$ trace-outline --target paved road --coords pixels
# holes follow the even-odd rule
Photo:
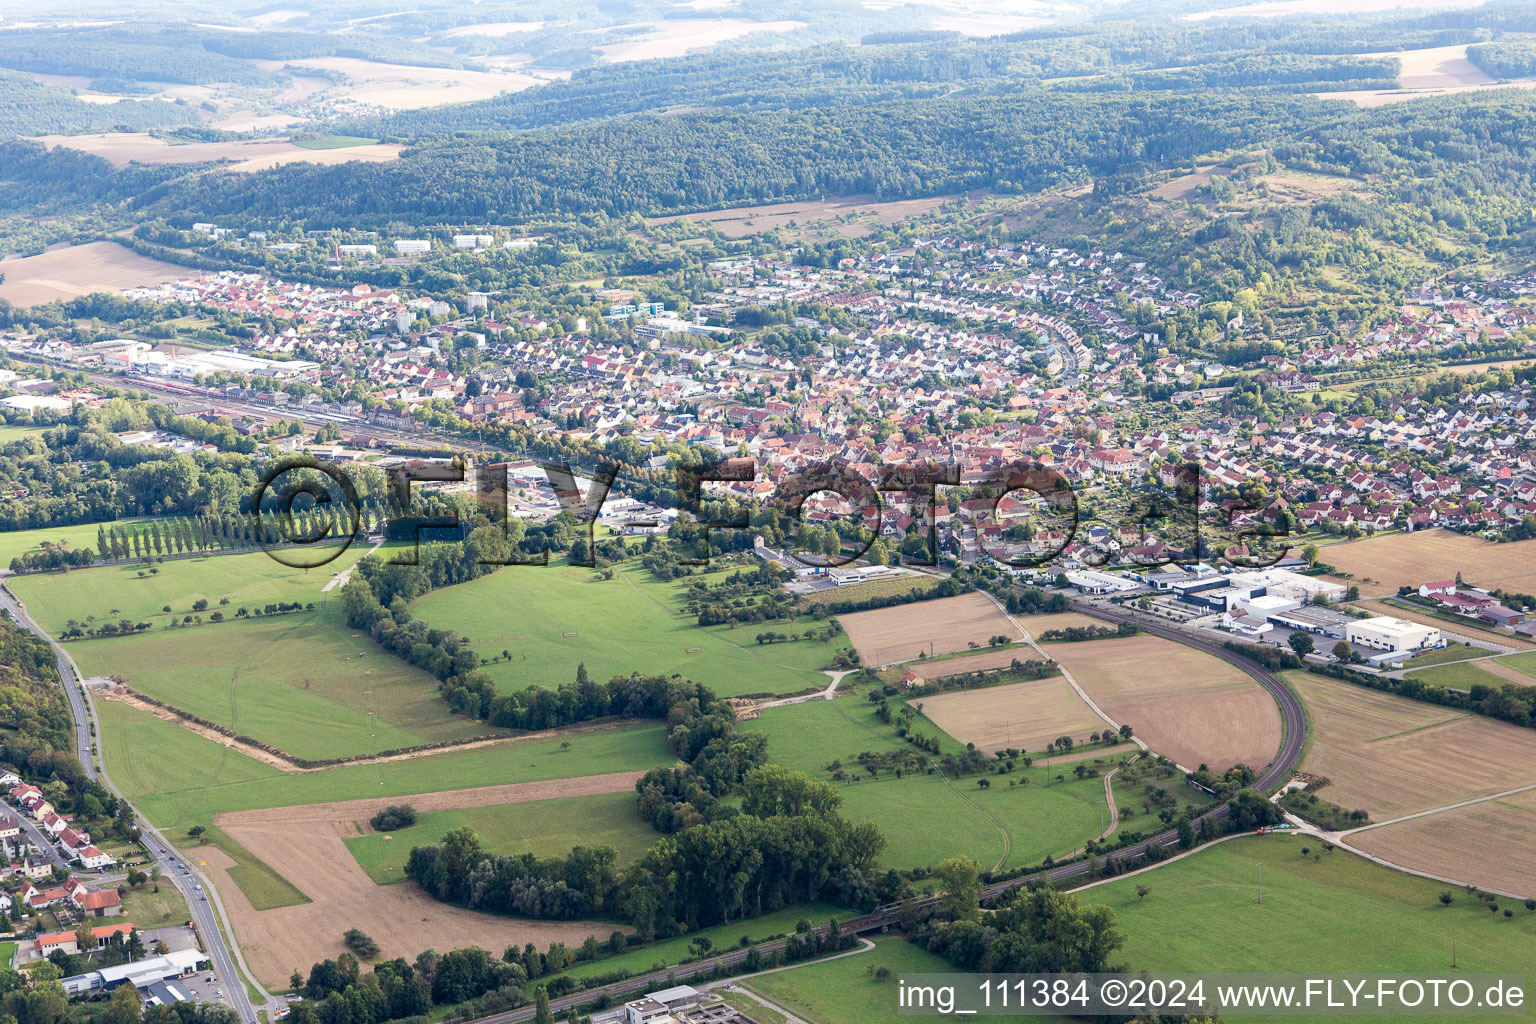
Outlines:
[[[242,1019],[250,1024],[257,1022],[256,1010],[235,968],[234,955],[223,937],[214,903],[207,901],[212,885],[148,821],[138,817],[143,841],[155,863],[160,866],[164,879],[175,885],[185,898],[198,933],[231,1002]],[[94,778],[120,799],[125,799],[102,766],[98,767],[93,753],[90,723],[94,720],[90,698],[81,681],[82,677],[68,652],[26,615],[24,608],[0,578],[0,605],[12,619],[49,642],[55,651],[58,670],[68,699],[75,726],[76,752],[89,777]]]

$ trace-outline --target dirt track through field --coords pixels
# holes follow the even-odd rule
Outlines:
[[[612,923],[575,921],[545,922],[480,914],[441,903],[408,883],[380,887],[367,876],[341,840],[371,830],[367,819],[390,803],[408,803],[419,811],[480,807],[630,791],[642,772],[634,771],[576,778],[465,789],[401,797],[385,797],[217,814],[213,822],[257,858],[293,884],[313,902],[259,912],[224,870],[212,873],[248,963],[264,985],[285,987],[289,973],[345,951],[341,935],[349,928],[359,928],[379,942],[382,957],[412,957],[428,947],[442,951],[476,944],[496,952],[508,945],[532,942],[542,947],[555,940],[577,945],[589,934],[605,936],[613,930]],[[208,847],[209,867],[227,869],[233,863]]]
[[[1536,761],[1536,734],[1520,727],[1454,709],[1417,702],[1325,677],[1296,672],[1289,677],[1306,704],[1313,735],[1302,767],[1308,772],[1331,779],[1318,796],[1347,809],[1363,808],[1378,822],[1531,783],[1531,764]]]
[[[1367,831],[1348,837],[1349,845],[1408,868],[1466,881],[1490,889],[1536,898],[1536,792],[1524,792]]]
[[[1091,699],[1114,720],[1128,725],[1152,750],[1190,768],[1203,763],[1219,772],[1239,762],[1259,770],[1273,758],[1281,742],[1280,717],[1273,698],[1245,673],[1230,664],[1173,641],[1145,634],[1139,636],[1049,645],[1048,652],[1068,670]]]

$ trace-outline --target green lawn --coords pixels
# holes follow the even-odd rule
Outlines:
[[[1465,662],[1452,665],[1443,665],[1414,672],[1412,678],[1436,685],[1464,690],[1468,690],[1475,685],[1499,686],[1508,681],[1503,678],[1486,671],[1475,662]]]
[[[12,965],[17,948],[17,944],[13,942],[4,942],[0,944],[0,966],[9,967]]]
[[[487,851],[504,854],[532,853],[541,857],[565,855],[575,846],[613,846],[618,850],[620,866],[630,863],[661,837],[638,813],[633,791],[523,803],[420,813],[416,825],[390,834],[373,833],[344,839],[353,856],[378,885],[405,881],[404,865],[412,847],[436,842],[449,830],[465,825],[477,831]]]
[[[575,965],[565,973],[575,978],[605,974],[622,969],[634,973],[675,965],[695,957],[690,945],[696,937],[705,936],[720,950],[738,947],[742,936],[746,935],[756,942],[793,932],[801,920],[820,926],[832,919],[846,920],[859,916],[859,912],[814,902],[706,929],[628,950],[617,955]]]
[[[1232,840],[1144,874],[1099,885],[1080,894],[1086,902],[1111,906],[1126,943],[1117,958],[1136,970],[1200,972],[1376,972],[1433,977],[1449,974],[1453,940],[1460,973],[1536,972],[1536,917],[1509,899],[1500,904],[1516,911],[1513,919],[1493,914],[1459,889],[1384,868],[1339,850],[1320,854],[1315,839],[1274,835]],[[1450,908],[1440,905],[1438,895],[1449,888],[1456,898]],[[1255,901],[1261,863],[1264,902]],[[1139,883],[1152,889],[1141,901],[1134,890]],[[1313,849],[1313,857],[1302,858],[1302,846]]]
[[[298,147],[311,150],[323,150],[336,149],[375,144],[378,140],[373,138],[339,135],[327,135],[315,138],[295,141],[293,144]]]
[[[158,629],[128,637],[70,642],[68,649],[85,674],[122,676],[131,688],[299,757],[322,759],[375,753],[428,743],[494,733],[496,729],[451,713],[431,676],[385,653],[368,639],[347,629],[335,604],[327,609],[172,630]]]
[[[1536,681],[1536,651],[1499,658],[1499,663],[1514,669]]]
[[[152,881],[136,889],[128,889],[123,898],[123,919],[145,929],[152,929],[171,925],[184,925],[191,919],[184,897],[169,880],[163,880],[157,885]]]
[[[353,565],[369,548],[360,541],[326,565],[308,570],[288,568],[261,551],[169,560],[153,567],[157,573],[140,563],[25,576],[12,582],[13,591],[26,603],[30,615],[56,636],[63,631],[69,619],[95,619],[147,621],[158,627],[193,613],[192,604],[201,598],[209,603],[203,617],[216,610],[231,619],[241,605],[253,608],[276,602],[339,603],[339,591],[321,592],[333,575]],[[96,548],[95,526],[84,543]],[[161,611],[169,604],[171,613]]]
[[[0,423],[0,446],[30,437],[40,437],[49,427],[22,424],[12,424]]]
[[[680,675],[705,683],[723,696],[790,693],[827,685],[820,671],[848,641],[843,636],[830,643],[804,642],[759,645],[754,640],[759,631],[804,631],[813,621],[700,628],[680,605],[689,579],[660,583],[636,562],[615,565],[615,579],[603,580],[596,571],[563,565],[509,567],[476,581],[434,591],[414,603],[412,613],[438,628],[453,629],[470,638],[485,660],[509,651],[510,659],[488,664],[487,670],[503,692],[533,685],[554,686],[574,680],[578,663],[584,663],[594,680],[634,673]],[[721,578],[737,566],[722,566]]]
[[[1488,652],[1470,645],[1458,643],[1451,643],[1446,647],[1417,656],[1404,662],[1401,666],[1407,670],[1430,667],[1487,656]]]
[[[643,769],[674,762],[662,723],[572,729],[562,734],[572,748],[562,751],[559,738],[539,738],[391,762],[349,766],[302,774],[286,774],[158,718],[109,701],[97,701],[101,725],[106,732],[107,769],[128,798],[159,827],[184,830],[198,824],[208,825],[216,811],[254,809],[369,797],[392,797],[462,788]]]

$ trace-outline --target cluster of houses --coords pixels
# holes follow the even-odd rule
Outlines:
[[[1522,611],[1506,607],[1497,599],[1485,591],[1449,580],[1430,582],[1420,586],[1417,592],[1420,597],[1434,602],[1440,609],[1460,615],[1487,625],[1517,630],[1528,623],[1526,614]]]
[[[3,772],[0,776],[0,786],[7,786],[11,804],[34,821],[39,831],[54,842],[64,859],[69,862],[77,862],[87,870],[101,870],[111,868],[117,861],[94,845],[88,832],[74,828],[66,818],[58,814],[39,788],[24,782],[15,773]]]

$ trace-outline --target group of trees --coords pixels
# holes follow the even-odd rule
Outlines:
[[[411,1018],[425,1019],[436,1006],[487,998],[486,1011],[512,1008],[527,1002],[521,988],[528,978],[521,965],[499,960],[476,946],[440,954],[428,949],[409,962],[401,957],[375,964],[370,972],[361,971],[357,956],[350,952],[312,965],[306,979],[296,974],[307,999],[291,1006],[291,1024],[377,1024],[389,1020]]]
[[[840,799],[831,785],[776,766],[764,766],[746,774],[741,810],[663,837],[630,867],[620,870],[612,847],[574,848],[569,855],[541,860],[530,855],[506,856],[485,852],[472,830],[459,829],[445,835],[442,842],[412,849],[406,874],[435,897],[477,909],[565,919],[603,913],[625,918],[644,940],[757,915],[796,903],[825,899],[847,906],[873,906],[895,883],[873,870],[885,840],[874,824],[853,825],[838,815]]]
[[[1087,904],[1075,895],[1043,887],[1017,890],[983,919],[979,911],[980,877],[978,865],[963,859],[942,861],[936,872],[946,894],[940,909],[931,919],[914,929],[913,939],[964,971],[1023,973],[1100,972],[1117,968],[1111,958],[1124,942],[1116,928],[1112,909]]]

